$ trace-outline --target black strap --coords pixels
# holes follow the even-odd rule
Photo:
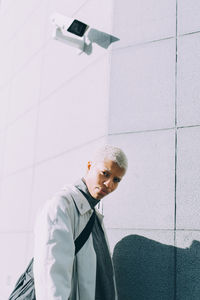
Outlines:
[[[78,237],[76,239],[74,242],[75,244],[75,256],[78,252],[83,246],[88,239],[92,230],[94,224],[95,218],[95,211],[94,209],[93,213],[85,227]]]

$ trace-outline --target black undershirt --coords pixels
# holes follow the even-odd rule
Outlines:
[[[113,276],[113,268],[111,259],[104,233],[99,220],[97,216],[96,216],[93,227],[92,231],[93,243],[97,259],[96,283],[95,300],[115,300],[115,292]],[[88,201],[92,209],[95,207],[100,200],[98,200],[92,197],[83,178],[74,184],[82,193]]]

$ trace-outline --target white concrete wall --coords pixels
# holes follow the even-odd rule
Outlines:
[[[50,15],[55,11],[87,22],[90,26],[102,31],[110,33],[112,29],[112,1],[103,0],[51,1],[19,0],[21,1],[2,1],[0,12],[0,238],[1,242],[0,259],[0,300],[5,300],[33,254],[33,226],[37,211],[49,197],[65,184],[73,182],[85,174],[87,162],[94,149],[105,142],[108,129],[108,112],[110,61],[110,51],[94,44],[91,55],[78,55],[76,50],[52,39],[53,26],[50,21]]]
[[[162,294],[161,288],[157,294],[150,293],[155,287],[146,288],[146,296],[136,295],[137,287],[132,284],[132,299],[172,299],[187,300],[199,298],[199,288],[198,279],[200,274],[197,270],[198,261],[194,253],[198,253],[198,247],[192,250],[191,244],[195,241],[199,241],[195,245],[199,245],[200,239],[199,196],[200,192],[199,181],[200,165],[199,161],[200,153],[199,147],[200,129],[200,87],[199,83],[200,75],[200,5],[199,1],[174,0],[124,1],[116,0],[114,6],[114,23],[113,34],[117,36],[122,40],[115,44],[112,53],[109,122],[109,142],[122,146],[129,157],[129,169],[114,202],[105,200],[104,207],[105,218],[113,251],[117,243],[119,248],[121,242],[121,253],[117,253],[119,260],[121,254],[123,265],[123,238],[132,235],[138,235],[163,244],[174,246],[174,275],[169,278],[175,291]],[[186,256],[184,270],[179,266],[180,257],[179,248],[187,249],[193,258],[190,267]],[[125,294],[128,287],[124,286],[121,290],[121,299],[129,299]],[[131,252],[131,249],[124,248],[124,253]],[[141,275],[140,271],[136,269],[137,277]],[[191,279],[183,280],[189,274]],[[151,261],[151,252],[148,259]]]
[[[146,230],[145,237],[154,232],[154,238],[160,240],[156,230],[164,230],[163,237],[166,243],[174,243],[173,235],[174,223],[175,187],[175,138],[177,131],[175,120],[176,86],[176,4],[175,0],[158,1],[154,0],[150,1],[128,1],[124,2],[117,0],[114,6],[114,34],[121,38],[114,48],[112,55],[109,124],[109,139],[112,143],[116,143],[123,147],[129,158],[129,167],[121,194],[118,194],[116,206],[120,206],[120,210],[116,210],[107,222],[112,235],[115,239],[113,232],[124,229],[124,236],[131,230]],[[104,201],[104,209],[105,213],[113,208],[111,201]],[[120,205],[121,197],[123,194],[123,199]]]
[[[138,235],[165,245],[169,245],[180,248],[189,248],[193,241],[200,241],[199,206],[199,181],[200,93],[199,83],[200,71],[199,55],[200,47],[200,5],[198,0],[148,0],[114,0],[88,0],[66,1],[2,0],[0,10],[0,238],[1,242],[0,259],[0,300],[6,299],[18,277],[24,269],[33,254],[33,238],[32,233],[36,212],[49,197],[67,182],[72,182],[83,175],[86,161],[97,147],[106,141],[121,146],[129,157],[129,169],[118,190],[103,201],[105,220],[112,251],[115,251],[115,247],[125,236]],[[51,39],[52,27],[49,17],[53,11],[79,18],[93,27],[116,36],[121,39],[107,50],[94,44],[92,55],[77,55],[74,49]],[[195,295],[189,296],[182,296],[181,270],[177,275],[176,268],[179,263],[179,254],[174,247],[174,275],[169,280],[176,284],[177,291],[173,292],[180,300],[198,299]],[[172,298],[170,293],[152,300]]]

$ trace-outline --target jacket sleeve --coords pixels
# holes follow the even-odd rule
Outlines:
[[[66,300],[69,298],[71,291],[71,284],[73,265],[75,249],[73,236],[73,232],[70,215],[70,211],[65,198],[60,197],[52,200],[46,205],[39,215],[35,226],[34,263],[33,269],[34,275],[36,298],[38,300]]]

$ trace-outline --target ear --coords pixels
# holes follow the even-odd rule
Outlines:
[[[87,166],[87,171],[89,171],[91,169],[92,163],[91,161],[88,161]]]

